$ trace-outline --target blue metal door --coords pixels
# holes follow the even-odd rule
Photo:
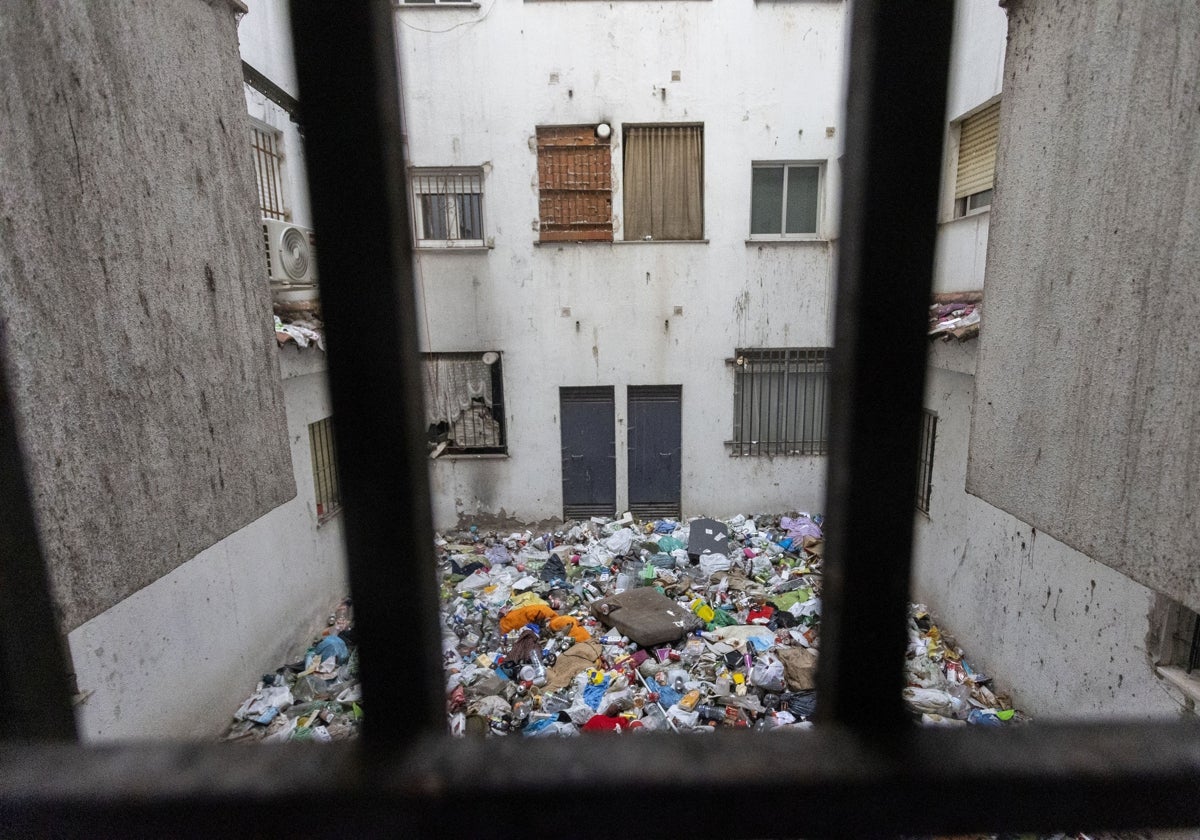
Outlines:
[[[681,386],[629,386],[628,391],[628,458],[630,511],[638,518],[680,517],[681,487]]]
[[[611,386],[601,387],[560,387],[560,417],[562,449],[563,502],[564,519],[614,515],[616,506],[614,392]]]

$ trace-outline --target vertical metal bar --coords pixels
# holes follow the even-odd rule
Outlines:
[[[364,747],[376,751],[397,749],[422,732],[444,728],[443,681],[435,571],[412,268],[412,248],[401,141],[400,96],[391,6],[388,2],[291,3],[297,73],[306,113],[306,155],[315,224],[322,241],[322,302],[329,342],[330,391],[334,410],[349,571],[359,633],[364,695],[377,712],[364,719]],[[395,611],[402,604],[407,618],[401,631],[395,624]]]
[[[926,314],[930,290],[945,115],[946,84],[954,0],[857,0],[853,7],[846,124],[846,159],[836,305],[831,443],[827,487],[828,520],[821,650],[818,678],[820,719],[866,733],[895,729],[909,720],[901,698],[913,525],[913,489],[926,359]],[[880,692],[862,692],[861,674],[870,673]]]
[[[0,358],[0,633],[7,642],[0,647],[0,662],[9,678],[5,691],[5,714],[0,717],[0,740],[35,739],[76,739],[65,655],[54,612],[48,570],[42,554],[16,427],[15,407],[11,402],[4,362]]]

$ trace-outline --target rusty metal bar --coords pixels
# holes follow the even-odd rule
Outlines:
[[[444,729],[443,681],[420,360],[418,353],[407,184],[402,156],[397,69],[390,3],[291,3],[297,69],[306,113],[306,156],[315,225],[320,237],[322,268],[321,297],[328,338],[329,374],[350,580],[359,634],[364,699],[374,712],[364,720],[364,745],[382,752],[399,748],[423,731]]]
[[[47,568],[43,557],[19,442],[15,408],[11,398],[7,373],[0,357],[0,640],[0,658],[6,678],[4,715],[0,715],[0,740],[27,739],[74,739],[76,735],[63,641],[58,631]],[[0,826],[4,811],[0,806]],[[5,324],[0,318],[0,333]]]
[[[918,430],[925,375],[927,310],[932,274],[953,0],[861,0],[853,6],[846,123],[845,172],[839,252],[826,510],[827,517],[818,719],[870,731],[891,731],[909,723],[901,698],[912,537]],[[877,691],[863,691],[862,674],[869,673]]]

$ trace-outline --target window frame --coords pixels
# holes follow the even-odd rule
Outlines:
[[[314,507],[319,527],[341,512],[343,506],[339,479],[336,440],[332,415],[308,424],[310,455],[313,476],[314,498]]]
[[[483,250],[487,249],[485,198],[485,171],[482,166],[466,167],[421,167],[411,166],[408,170],[408,189],[414,248],[422,251]],[[425,238],[424,233],[425,212],[421,198],[428,195],[445,197],[447,201],[447,228],[450,223],[450,216],[454,217],[456,225],[461,232],[461,212],[457,202],[448,200],[451,196],[478,195],[479,209],[478,213],[479,237],[468,239],[460,237],[436,238]],[[467,179],[470,185],[478,188],[472,192],[422,189],[422,182],[436,179]],[[450,184],[448,180],[443,184]]]
[[[751,164],[750,225],[748,241],[824,241],[824,214],[827,164],[827,160],[754,160]],[[810,233],[787,233],[787,217],[789,174],[789,169],[799,167],[817,169],[817,192],[815,214],[815,230]],[[781,233],[754,233],[753,227],[754,190],[753,183],[753,174],[755,169],[782,169],[783,175],[781,218]]]
[[[568,123],[564,124],[540,124],[535,127],[538,211],[537,243],[592,242],[613,242],[615,237],[613,166],[613,141],[611,133],[603,138],[596,134],[600,124]],[[571,148],[594,150],[604,161],[599,179],[603,186],[594,188],[548,181],[545,177],[547,173],[554,171],[552,150]],[[569,206],[577,202],[587,203],[586,195],[606,196],[607,213],[603,221],[584,222],[575,230],[561,228],[569,224],[556,216],[548,221],[546,211],[547,206],[556,206],[553,197],[557,196]],[[555,142],[576,132],[585,132],[592,135],[592,143],[573,143]]]
[[[733,434],[729,444],[733,457],[782,456],[818,457],[828,454],[830,442],[831,348],[825,347],[738,348],[734,359],[733,416]],[[760,378],[767,381],[767,417],[763,414],[761,394],[755,406],[755,387]],[[814,436],[794,439],[778,432],[791,428],[814,429]],[[790,414],[793,379],[801,379],[803,390],[797,390],[796,415]],[[776,431],[776,436],[766,439],[752,436],[764,425]],[[766,377],[783,374],[782,394]],[[748,414],[754,427],[746,434],[745,419]],[[770,366],[762,371],[750,370],[752,364]],[[808,377],[814,377],[817,383],[810,389]]]
[[[490,351],[455,351],[421,352],[423,383],[429,375],[429,364],[444,359],[450,361],[472,361],[476,359],[487,366],[490,377],[491,404],[489,411],[496,425],[497,441],[492,443],[450,446],[448,436],[456,423],[451,421],[444,440],[429,431],[431,423],[426,426],[433,457],[451,459],[455,457],[508,456],[508,432],[504,396],[503,373],[503,352],[494,350]],[[485,360],[490,355],[495,355],[495,360],[490,363]],[[441,446],[442,441],[448,445]]]
[[[933,481],[933,467],[935,455],[938,416],[936,412],[924,407],[921,410],[921,418],[916,496],[916,509],[927,516],[930,515]]]
[[[707,215],[705,211],[705,200],[707,192],[705,173],[707,160],[707,133],[704,121],[688,121],[684,122],[638,122],[621,124],[621,214],[622,242],[673,243],[687,242],[706,243]],[[631,129],[635,131],[650,128],[698,128],[700,132],[700,150],[699,175],[700,231],[697,237],[678,239],[629,238],[627,203],[629,199],[629,179],[627,175],[628,136]]]
[[[994,199],[995,181],[995,158],[999,149],[992,149],[993,164],[992,175],[989,184],[986,188],[961,196],[956,195],[958,178],[962,160],[962,135],[964,126],[971,120],[987,112],[992,108],[996,108],[998,120],[1000,97],[996,96],[950,123],[952,143],[947,143],[947,165],[948,221],[976,216],[989,212]],[[987,203],[978,203],[977,199],[987,193]]]
[[[250,139],[251,153],[255,176],[256,193],[258,198],[258,212],[260,218],[291,222],[293,216],[288,198],[286,158],[283,131],[261,120],[250,117]],[[265,207],[263,203],[270,193],[273,186],[277,206]],[[258,142],[260,137],[269,138],[271,148],[262,147]],[[268,179],[264,186],[264,178]]]

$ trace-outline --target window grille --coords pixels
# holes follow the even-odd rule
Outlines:
[[[829,429],[829,367],[827,349],[786,348],[782,349],[746,349],[738,351],[734,388],[734,455],[820,455],[826,452]]]
[[[308,425],[317,514],[319,522],[323,522],[338,512],[342,506],[337,467],[336,448],[332,418],[327,418]]]
[[[465,169],[413,169],[410,176],[413,198],[413,214],[417,247],[458,246],[483,246],[483,171],[478,168]]]
[[[539,235],[541,241],[612,241],[612,207],[611,150],[609,138],[599,138],[596,134],[596,126],[545,126],[537,128],[539,199]]]
[[[286,221],[288,215],[285,209],[283,191],[283,156],[280,150],[280,134],[272,129],[253,125],[251,129],[251,141],[261,217]]]
[[[424,354],[425,407],[429,443],[436,453],[504,454],[506,450],[501,359],[498,352],[481,353],[442,353]]]
[[[927,409],[922,409],[918,466],[917,485],[917,509],[925,513],[929,514],[932,485],[932,476],[937,419],[937,414]]]

